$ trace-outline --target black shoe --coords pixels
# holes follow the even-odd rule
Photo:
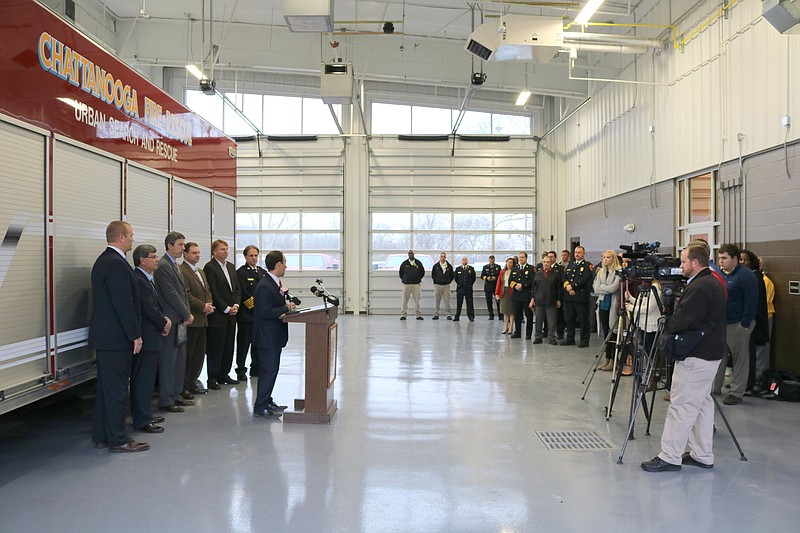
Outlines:
[[[213,390],[221,390],[221,387],[217,381],[208,380],[207,385],[208,389]]]
[[[416,320],[424,320],[424,317],[418,316],[420,317],[416,317]]]
[[[282,411],[287,410],[288,406],[276,404],[273,400],[268,404],[268,408],[273,411]]]
[[[259,372],[260,371],[251,369],[250,373],[250,377],[258,377]]]
[[[573,340],[564,340],[558,344],[562,346],[575,345],[575,341]]]
[[[470,323],[471,322],[474,322],[474,318],[469,318]]]
[[[722,402],[726,405],[737,405],[743,402],[742,398],[737,397],[732,394],[728,394]]]
[[[150,423],[145,426],[140,428],[137,428],[138,431],[141,431],[147,433],[160,433],[164,432],[164,427],[156,425],[152,423]]]
[[[190,391],[186,390],[185,390],[180,393],[181,398],[185,400],[192,400],[195,398],[194,397]]]
[[[158,415],[152,415],[150,419],[150,423],[153,424],[162,423],[165,421],[165,417]]]
[[[192,406],[196,405],[194,401],[188,400],[179,399],[174,401],[175,405],[183,407]]]
[[[281,413],[277,413],[270,409],[265,409],[259,410],[254,411],[253,416],[259,418],[278,418],[282,416]]]
[[[222,384],[227,384],[232,385],[239,384],[239,381],[231,378],[228,376],[224,376],[223,378],[218,381]]]
[[[511,335],[510,338],[514,339],[521,338],[521,335],[517,333],[515,333]]]
[[[675,465],[662,460],[660,457],[656,456],[655,458],[650,461],[644,462],[641,463],[641,468],[646,471],[651,472],[676,471],[681,471],[681,465]]]
[[[682,464],[687,465],[696,466],[705,469],[709,469],[713,468],[713,464],[708,464],[702,463],[691,457],[690,452],[685,452],[682,457]]]
[[[208,390],[204,388],[193,388],[188,390],[190,393],[196,395],[203,395],[208,393]]]
[[[240,382],[246,382],[247,380],[247,374],[245,373],[240,373],[242,374],[237,373],[237,380]]]
[[[543,342],[543,340],[539,338],[533,340],[533,344],[542,344]]]
[[[460,321],[460,318],[457,316],[451,320],[454,322],[456,322]]]
[[[526,336],[525,339],[527,340],[531,340],[532,337],[530,336]]]
[[[555,340],[550,340],[549,343],[551,345],[558,345],[558,342]]]
[[[439,317],[438,316],[434,316],[433,315],[432,320],[439,320]]]
[[[402,316],[401,315],[400,320],[406,320],[408,319],[404,316]]]
[[[447,318],[447,320],[452,320],[452,316],[448,315]]]
[[[176,413],[180,413],[185,411],[183,408],[173,404],[168,406],[158,407],[162,411]]]
[[[589,347],[589,344],[587,343],[581,343],[576,346],[579,348],[585,348]]]
[[[490,316],[489,318],[490,322],[492,320],[494,320],[494,316]]]

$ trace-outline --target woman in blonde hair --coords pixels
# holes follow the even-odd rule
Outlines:
[[[596,271],[593,289],[598,298],[597,303],[599,332],[602,338],[605,338],[615,325],[615,321],[610,319],[612,314],[616,317],[620,279],[616,272],[621,268],[617,254],[611,250],[606,250],[602,255],[602,266]],[[611,370],[613,366],[613,357],[615,349],[614,343],[606,342],[606,360],[598,369],[603,370]]]

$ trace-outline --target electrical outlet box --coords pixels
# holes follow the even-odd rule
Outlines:
[[[791,122],[790,117],[789,115],[783,115],[781,119],[781,125],[785,127],[786,127],[790,126]]]
[[[648,128],[648,132],[650,133],[654,133],[655,131],[655,127],[654,125],[650,125]]]

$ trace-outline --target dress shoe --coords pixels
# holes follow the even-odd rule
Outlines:
[[[407,317],[403,316],[402,317],[401,315],[400,320],[407,320]]]
[[[268,404],[268,408],[273,411],[282,411],[286,410],[289,406],[280,405],[276,404],[273,400]]]
[[[239,384],[239,381],[231,378],[228,376],[224,376],[223,378],[219,380],[219,383],[232,385]]]
[[[191,400],[185,400],[179,399],[174,401],[175,405],[183,407],[191,406],[195,406],[195,402]]]
[[[456,322],[460,321],[460,318],[457,316],[451,320],[454,322]]]
[[[240,382],[245,382],[247,381],[247,377],[246,373],[237,373],[237,380]]]
[[[469,318],[470,323],[471,322],[474,322],[474,318]]]
[[[217,381],[208,380],[207,385],[208,389],[213,390],[221,390],[221,387]]]
[[[577,345],[577,348],[585,348],[589,347],[589,344],[587,343],[581,343]]]
[[[153,424],[162,423],[165,421],[165,417],[158,415],[152,415],[150,419],[150,423]]]
[[[559,345],[564,346],[575,345],[575,341],[573,340],[563,340],[563,341],[559,343]]]
[[[526,336],[525,339],[527,340],[531,340],[532,337],[530,336]]]
[[[651,472],[676,471],[681,471],[681,465],[677,465],[669,463],[657,456],[650,461],[645,462],[641,463],[641,468],[646,471]]]
[[[188,390],[190,393],[196,395],[202,395],[207,394],[208,390],[204,388],[193,388]]]
[[[439,317],[438,316],[434,316],[433,315],[432,320],[439,320]]]
[[[448,315],[447,318],[447,320],[452,320],[452,316]]]
[[[257,410],[253,412],[254,417],[261,418],[278,418],[283,415],[274,411],[270,409],[264,409],[262,410]]]
[[[743,402],[742,398],[737,397],[732,394],[728,394],[723,401],[724,405],[737,405]]]
[[[533,344],[542,344],[543,342],[543,340],[539,338],[533,340]]]
[[[185,400],[193,400],[194,398],[190,391],[186,390],[185,390],[180,393],[181,398],[183,398]]]
[[[164,427],[156,425],[152,423],[150,423],[145,426],[140,428],[137,428],[138,431],[141,431],[147,433],[160,433],[164,432]]]
[[[512,333],[514,334],[511,334],[510,338],[515,339],[521,338],[521,335],[517,333]]]
[[[417,319],[415,320],[424,320],[424,317],[420,316],[415,318]]]
[[[494,316],[490,316],[489,319],[490,320],[494,320]]]
[[[687,465],[696,466],[705,469],[712,469],[714,464],[708,464],[702,463],[691,457],[690,452],[685,452],[682,457],[682,464]]]
[[[251,369],[250,373],[250,377],[258,377],[260,371]]]
[[[158,408],[162,411],[176,413],[184,412],[185,411],[183,408],[173,404],[174,405],[160,407]]]
[[[150,444],[138,442],[131,440],[127,443],[122,445],[109,447],[109,453],[132,453],[145,451],[150,449]]]

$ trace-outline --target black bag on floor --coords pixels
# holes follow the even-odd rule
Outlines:
[[[767,399],[780,400],[794,402],[800,402],[800,377],[788,370],[783,369],[779,370],[767,369],[763,374],[755,389],[763,390],[761,397]]]
[[[777,394],[779,400],[794,402],[800,402],[800,382],[792,380],[785,380],[780,383]]]

